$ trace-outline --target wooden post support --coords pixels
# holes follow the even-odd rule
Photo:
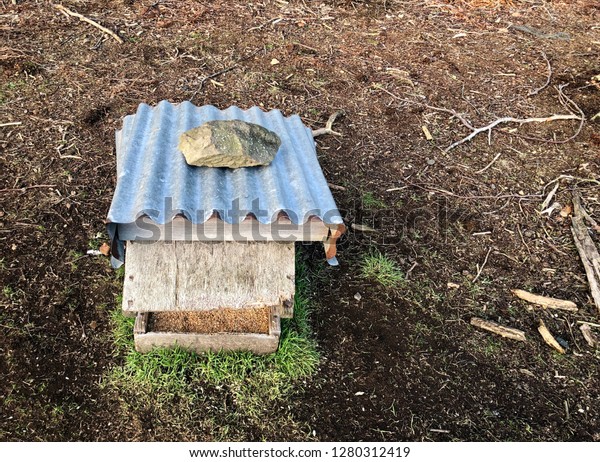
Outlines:
[[[346,226],[343,224],[339,224],[337,225],[330,225],[330,233],[327,239],[325,240],[324,245],[326,257],[328,260],[335,257],[337,252],[336,243],[337,241],[346,230]]]

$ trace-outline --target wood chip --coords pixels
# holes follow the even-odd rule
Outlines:
[[[428,141],[432,141],[433,139],[433,137],[427,127],[428,126],[422,126],[422,130],[425,136]]]
[[[497,334],[505,338],[509,338],[515,340],[522,341],[526,341],[525,333],[518,329],[506,327],[491,321],[489,321],[476,317],[470,319],[470,324],[474,326]]]
[[[551,333],[546,326],[543,320],[540,319],[539,324],[538,330],[544,340],[547,344],[553,348],[558,352],[562,354],[566,354],[564,348],[559,344]]]
[[[537,295],[520,289],[513,289],[512,291],[514,295],[528,302],[550,309],[558,309],[573,312],[577,312],[578,308],[575,303],[570,301]]]
[[[580,329],[584,338],[590,347],[594,348],[598,346],[600,346],[600,343],[597,338],[592,331],[590,326],[587,324],[581,324]]]

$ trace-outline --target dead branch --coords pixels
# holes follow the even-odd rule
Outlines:
[[[539,322],[538,332],[539,332],[546,343],[560,353],[565,355],[565,350],[557,341],[545,325],[544,321],[540,319]]]
[[[336,119],[340,116],[346,115],[344,111],[337,111],[331,115],[326,123],[325,128],[322,128],[312,131],[313,138],[321,135],[330,134],[336,136],[344,136],[340,133],[332,130],[332,126]]]
[[[506,327],[491,321],[489,321],[476,317],[470,319],[470,324],[474,326],[497,334],[503,337],[512,339],[520,341],[526,341],[525,333],[523,331],[513,328]]]
[[[115,39],[120,45],[123,41],[116,33],[105,27],[101,25],[95,21],[84,16],[67,8],[62,5],[58,4],[54,4],[53,6],[64,14],[70,16],[78,18],[81,21],[85,22],[100,30]]]
[[[589,215],[589,214],[581,204],[581,199],[578,193],[576,191],[572,197],[574,209],[575,213],[580,214],[584,219],[588,221],[588,223],[598,231],[600,231],[600,226],[594,218]]]
[[[579,112],[579,116],[573,114],[559,114],[546,117],[536,117],[523,119],[511,117],[503,117],[496,120],[483,127],[476,128],[461,114],[456,111],[450,109],[432,106],[421,102],[401,98],[379,85],[373,87],[384,92],[399,101],[409,104],[413,104],[437,111],[447,113],[458,119],[463,125],[473,131],[468,136],[452,144],[442,151],[447,152],[464,143],[469,141],[479,134],[487,131],[490,138],[492,129],[501,124],[508,123],[516,123],[520,124],[531,123],[542,123],[560,120],[579,120],[580,124],[573,135],[566,139],[557,141],[511,133],[500,130],[500,133],[516,136],[526,139],[556,144],[563,144],[568,142],[578,136],[581,131],[585,121],[585,114],[581,109],[574,101],[564,94],[563,89],[567,84],[563,84],[557,88],[560,103],[571,111]]]
[[[541,306],[545,308],[556,309],[573,312],[577,312],[578,310],[577,305],[571,301],[538,295],[519,289],[513,289],[512,293],[518,297],[528,302]]]
[[[448,152],[454,148],[464,143],[469,141],[479,134],[485,132],[490,132],[491,134],[492,129],[498,125],[506,123],[516,123],[520,124],[533,123],[542,123],[560,120],[580,120],[582,119],[574,114],[560,114],[547,117],[538,117],[521,119],[512,117],[503,117],[496,120],[483,127],[477,128],[470,134],[464,138],[458,141],[453,143],[443,151]]]
[[[541,50],[541,53],[543,57],[546,62],[548,71],[547,75],[547,79],[545,83],[540,87],[529,92],[527,96],[532,96],[536,95],[548,86],[550,83],[552,75],[552,69],[551,64],[545,52]]]
[[[573,191],[573,199],[574,209],[571,228],[575,244],[586,273],[591,294],[597,308],[600,312],[600,255],[589,233],[584,221],[583,209],[577,191]]]
[[[590,326],[586,324],[581,324],[580,329],[584,338],[590,347],[594,348],[599,345],[600,345],[600,343],[592,331]]]

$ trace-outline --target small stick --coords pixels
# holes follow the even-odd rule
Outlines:
[[[326,123],[325,128],[322,128],[312,131],[313,138],[319,136],[327,134],[331,134],[335,136],[344,136],[340,133],[332,130],[332,126],[336,119],[340,116],[345,115],[345,112],[341,110],[342,111],[337,111],[331,115]]]
[[[238,63],[235,64],[227,68],[221,70],[203,78],[200,83],[199,86],[189,99],[190,103],[193,99],[197,94],[203,87],[206,82],[207,81],[231,71],[237,67]]]
[[[595,336],[591,330],[590,326],[587,324],[581,324],[580,329],[584,338],[590,347],[594,348],[595,347],[600,344]]]
[[[594,327],[599,327],[600,329],[600,324],[594,323],[587,321],[578,320],[577,323],[579,324],[583,324],[588,325]]]
[[[550,346],[560,353],[565,354],[564,348],[558,343],[554,337],[550,332],[541,318],[539,324],[538,330],[545,342]]]
[[[346,191],[346,187],[330,183],[328,183],[329,188],[332,189],[342,191]]]
[[[473,280],[472,279],[472,283],[476,282],[485,266],[488,260],[490,254],[492,250],[492,248],[490,247],[487,253],[483,263],[479,268],[477,273]]]
[[[475,172],[475,174],[480,174],[487,170],[488,169],[495,163],[497,159],[501,156],[502,152],[499,152],[490,163],[483,168]]]
[[[7,123],[2,123],[1,122],[0,127],[17,126],[22,124],[22,122],[9,122]]]
[[[522,341],[526,341],[525,333],[518,329],[506,327],[491,321],[489,321],[476,317],[470,319],[470,324],[474,326],[497,334],[505,338],[509,338],[515,340]]]
[[[555,298],[538,295],[520,289],[513,289],[512,293],[518,297],[528,302],[541,306],[545,308],[556,309],[573,312],[577,312],[578,310],[577,306],[574,302]]]
[[[547,79],[545,83],[540,87],[529,92],[527,96],[532,96],[536,95],[548,86],[550,83],[552,75],[552,69],[551,64],[545,52],[541,50],[541,53],[545,61],[546,61],[548,73],[547,74]]]
[[[232,65],[226,68],[209,75],[203,78],[200,83],[197,89],[193,93],[190,97],[188,101],[192,102],[195,97],[202,89],[207,81],[215,78],[233,70],[241,63],[253,57],[259,53],[260,49],[257,49],[256,51],[248,55],[243,57]]]
[[[51,188],[56,187],[56,185],[46,184],[42,184],[40,185],[36,185],[28,186],[20,188],[12,188],[2,189],[1,188],[0,193],[7,192],[21,191],[23,192],[30,189],[41,188]]]
[[[76,17],[82,21],[87,23],[100,30],[113,38],[120,44],[124,43],[122,39],[115,33],[109,29],[92,20],[59,4],[54,4],[53,6],[65,14],[69,16]]]
[[[351,228],[357,231],[364,232],[377,232],[376,230],[366,225],[354,223],[352,223],[351,226]]]

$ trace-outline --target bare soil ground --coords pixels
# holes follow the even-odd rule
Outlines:
[[[162,424],[151,409],[133,409],[118,395],[98,386],[107,370],[121,360],[114,353],[109,318],[121,285],[105,258],[84,255],[105,240],[104,221],[115,184],[114,134],[122,117],[135,111],[138,104],[190,100],[199,105],[277,108],[289,115],[297,112],[308,125],[318,128],[339,108],[347,114],[334,125],[344,136],[318,138],[319,159],[347,223],[371,225],[377,233],[349,232],[341,242],[338,268],[328,268],[315,286],[313,326],[323,358],[319,372],[283,403],[275,403],[271,417],[279,424],[265,427],[237,422],[236,439],[401,440],[600,440],[600,352],[587,347],[576,321],[600,323],[569,228],[570,220],[557,212],[570,203],[570,189],[578,187],[590,212],[600,219],[600,119],[600,91],[592,78],[600,73],[600,2],[594,0],[420,1],[235,1],[71,0],[63,4],[114,31],[125,41],[121,44],[90,25],[61,13],[47,1],[0,1],[0,276],[2,287],[0,319],[0,440],[211,440],[228,421],[232,401],[226,390],[204,390],[205,405],[194,411],[198,426]],[[394,260],[407,276],[400,286],[390,289],[361,277],[360,260],[375,247]],[[568,114],[586,117],[580,132],[578,120],[500,125],[446,152],[445,148],[472,132],[448,111],[458,112],[476,128],[506,116],[524,118]],[[533,310],[510,294],[513,287],[575,301],[580,308],[577,314]],[[527,343],[502,339],[469,326],[473,315],[525,330]],[[536,330],[540,318],[569,345],[566,355],[559,355],[543,343]],[[540,214],[541,203],[562,174],[555,200],[561,204],[550,216]],[[307,245],[304,254],[310,265],[323,265],[322,248]],[[427,141],[422,126],[427,127],[433,139]]]

